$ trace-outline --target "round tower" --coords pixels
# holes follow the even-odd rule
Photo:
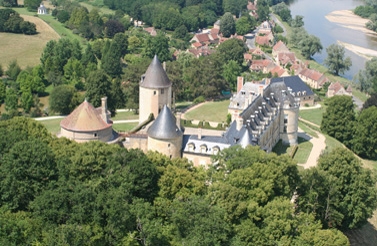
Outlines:
[[[161,63],[155,55],[145,74],[141,78],[139,90],[139,123],[141,123],[148,119],[149,115],[153,112],[155,119],[165,104],[169,107],[171,107],[172,84],[169,79]]]
[[[165,104],[164,106],[156,119],[147,131],[148,137],[148,150],[157,151],[171,158],[181,157],[183,134],[179,127],[178,127],[176,123],[176,119],[168,107]]]

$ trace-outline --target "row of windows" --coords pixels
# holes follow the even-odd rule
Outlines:
[[[164,94],[164,89],[161,89],[160,92],[160,94]],[[156,92],[155,90],[153,94],[156,95],[157,91]]]

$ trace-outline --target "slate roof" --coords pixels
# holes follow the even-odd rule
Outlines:
[[[165,71],[162,66],[162,65],[157,56],[158,55],[155,55],[145,74],[142,76],[142,80],[140,84],[141,87],[154,89],[165,88],[170,87],[172,83],[170,81]]]
[[[160,112],[156,119],[152,124],[147,131],[148,136],[152,138],[159,139],[174,139],[178,137],[182,136],[182,134],[181,130],[177,127],[176,123],[176,119],[172,112],[170,110],[165,104],[163,108]]]
[[[314,94],[313,92],[308,85],[304,82],[302,80],[299,76],[286,76],[288,77],[271,78],[270,84],[281,82],[284,82],[285,86],[291,88],[293,93],[297,94],[297,92],[301,92],[301,94],[304,90],[306,93],[304,94],[308,95],[312,95]]]
[[[72,131],[82,132],[95,131],[103,130],[112,126],[112,124],[107,124],[101,116],[101,112],[100,108],[97,109],[91,104],[85,100],[85,101],[78,106],[71,114],[61,121],[60,126],[65,129]]]

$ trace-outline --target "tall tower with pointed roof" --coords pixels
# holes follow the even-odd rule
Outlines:
[[[155,55],[145,74],[141,78],[139,92],[139,123],[141,123],[148,119],[149,116],[152,112],[155,118],[156,118],[164,105],[171,107],[172,84],[169,79],[161,63],[156,55]]]
[[[148,150],[157,151],[171,158],[181,157],[183,134],[179,127],[177,125],[175,116],[173,114],[167,106],[168,105],[164,105],[164,106],[156,119],[153,123],[149,128],[147,132],[148,136]]]

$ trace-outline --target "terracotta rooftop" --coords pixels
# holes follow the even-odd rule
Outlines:
[[[78,106],[74,111],[61,121],[60,126],[65,129],[73,131],[85,132],[86,131],[96,131],[105,129],[111,127],[112,125],[105,122],[101,115],[101,109],[99,108],[97,109],[91,104],[85,100],[85,101]]]
[[[200,34],[197,34],[195,35],[197,39],[200,43],[209,42],[210,42],[210,39],[208,34],[204,33]]]

